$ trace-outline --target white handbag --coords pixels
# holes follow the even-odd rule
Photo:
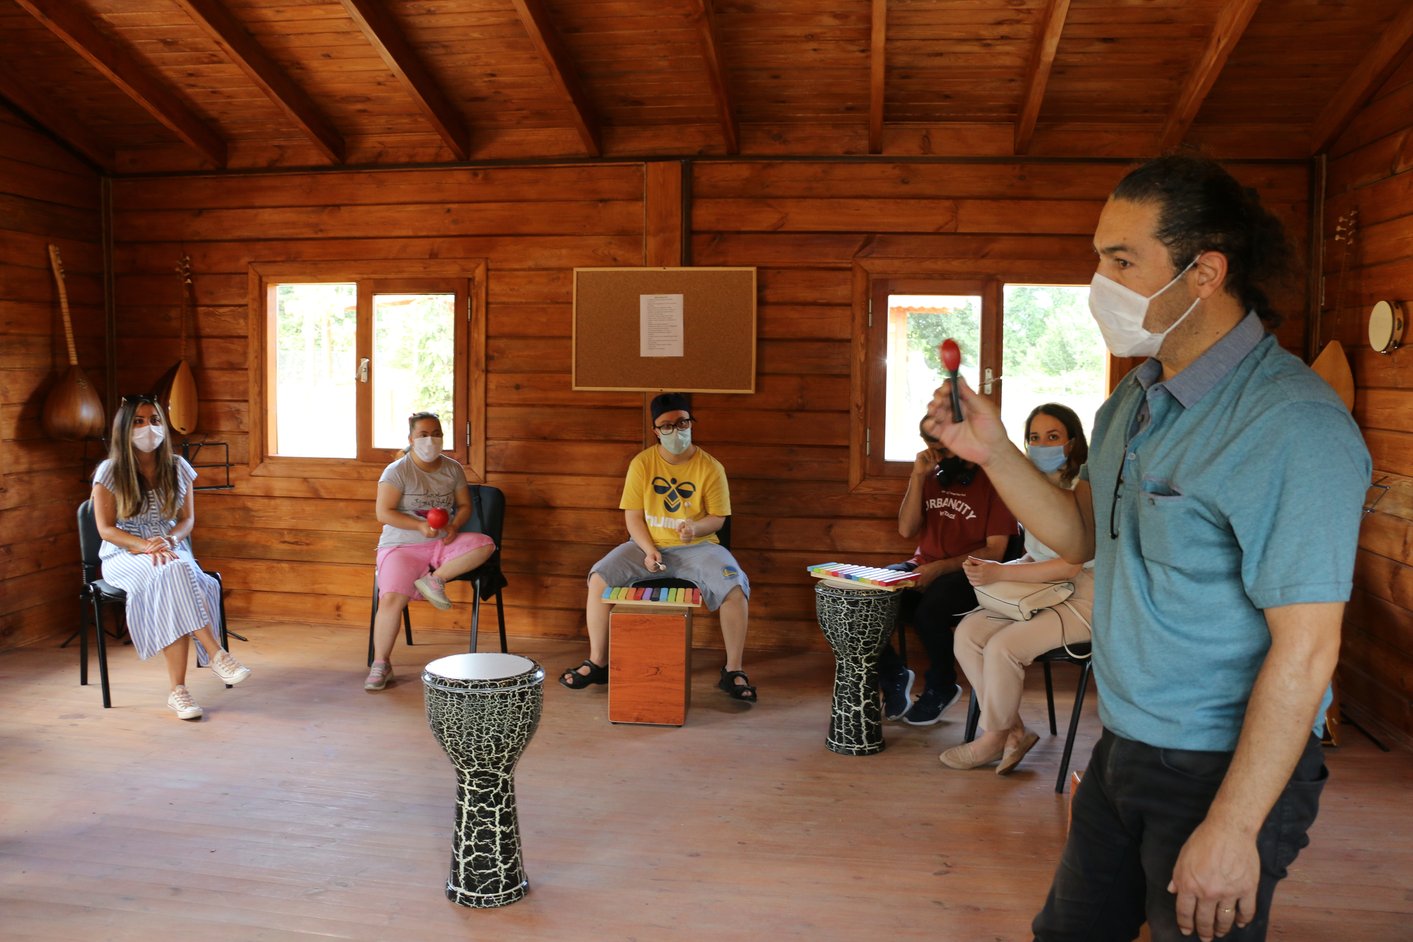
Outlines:
[[[1073,594],[1075,587],[1072,581],[1037,582],[1007,581],[1003,580],[974,588],[977,601],[981,607],[995,614],[1017,621],[1027,621],[1038,611],[1058,605],[1066,600]]]
[[[980,607],[994,615],[1016,621],[1028,621],[1039,611],[1061,605],[1067,608],[1092,631],[1090,623],[1067,601],[1076,589],[1072,581],[1039,582],[1000,581],[973,588]],[[1070,649],[1064,635],[1064,622],[1061,618],[1061,647],[1073,658],[1081,660],[1090,657],[1090,653],[1078,654]]]

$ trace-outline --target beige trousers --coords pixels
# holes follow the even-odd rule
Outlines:
[[[1092,634],[1085,622],[1091,618],[1094,591],[1092,572],[1084,570],[1074,578],[1075,592],[1068,601],[1075,611],[1062,605],[1037,613],[1028,621],[1015,621],[981,610],[968,615],[955,627],[954,654],[976,693],[981,706],[980,728],[988,732],[1007,730],[1020,725],[1019,708],[1024,685],[1024,669],[1039,655],[1065,644],[1088,642]]]

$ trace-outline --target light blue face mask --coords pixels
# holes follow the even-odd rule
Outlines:
[[[670,453],[674,455],[679,455],[691,448],[691,429],[684,429],[679,431],[667,432],[659,432],[659,440],[662,446]]]
[[[1064,445],[1045,446],[1041,445],[1028,445],[1027,452],[1029,458],[1034,466],[1043,473],[1049,474],[1057,471],[1064,467],[1067,461]]]

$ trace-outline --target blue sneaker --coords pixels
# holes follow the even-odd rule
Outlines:
[[[912,705],[904,719],[910,725],[920,726],[933,725],[940,721],[942,713],[960,698],[962,688],[958,685],[953,685],[953,689],[944,693],[928,686],[923,693]]]
[[[880,685],[883,695],[883,711],[887,720],[902,720],[912,707],[911,693],[915,679],[915,672],[905,668],[892,676],[880,676]]]

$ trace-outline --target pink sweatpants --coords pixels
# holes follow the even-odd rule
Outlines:
[[[448,544],[439,539],[378,549],[376,560],[379,593],[397,593],[413,599],[422,599],[414,585],[414,581],[448,561],[487,545],[493,545],[491,538],[481,533],[466,532],[460,534]]]

